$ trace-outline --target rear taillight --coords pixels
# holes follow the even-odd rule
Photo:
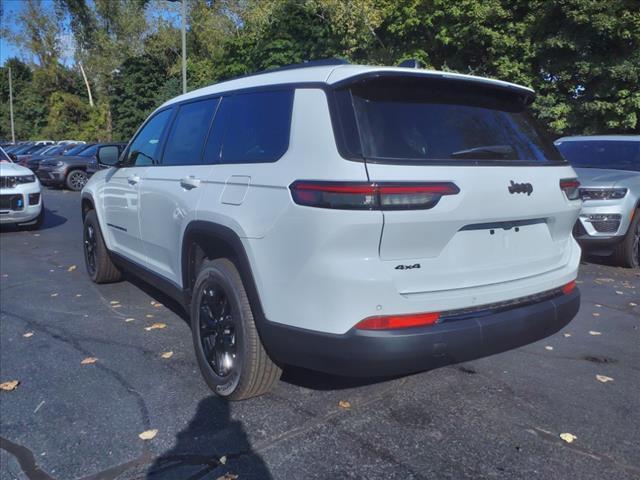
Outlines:
[[[570,200],[576,200],[580,198],[580,194],[579,189],[580,183],[577,179],[573,178],[574,179],[564,179],[560,180],[560,189],[565,193],[566,197]]]
[[[389,330],[433,325],[437,323],[440,317],[439,312],[426,313],[403,315],[378,316],[366,318],[358,323],[354,328],[361,330]]]
[[[300,205],[323,208],[365,210],[395,210],[428,209],[434,207],[442,196],[458,194],[460,190],[455,184],[449,182],[427,183],[384,183],[346,182],[297,181],[290,185],[293,201]]]
[[[571,281],[562,287],[562,291],[565,295],[569,295],[570,294],[575,290],[576,286],[576,281]]]

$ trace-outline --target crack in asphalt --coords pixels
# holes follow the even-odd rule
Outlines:
[[[120,373],[108,367],[104,363],[97,362],[93,366],[110,376],[126,390],[135,397],[141,414],[142,423],[147,430],[150,425],[150,415],[143,396],[128,383]],[[12,312],[8,312],[0,309],[0,313],[8,314],[23,321],[28,325],[33,328],[44,332],[52,338],[66,344],[87,357],[93,353],[85,349],[71,335],[68,339],[55,332],[50,328],[44,326],[33,319],[28,318]]]
[[[536,427],[525,427],[519,424],[518,426],[535,435],[545,441],[553,443],[569,449],[576,452],[590,457],[596,460],[601,461],[620,468],[632,475],[640,475],[640,466],[631,465],[621,462],[609,455],[597,452],[585,447],[571,443],[561,442],[556,435],[546,430]]]
[[[10,440],[0,437],[0,449],[4,450],[15,457],[23,473],[31,480],[54,480],[54,478],[49,475],[38,466],[36,462],[35,457],[32,451],[25,447],[12,442]]]

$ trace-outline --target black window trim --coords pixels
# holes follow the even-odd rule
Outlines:
[[[366,159],[362,156],[355,156],[349,153],[345,146],[342,127],[340,122],[335,92],[345,87],[354,80],[361,80],[367,73],[332,84],[328,84],[324,82],[293,82],[255,86],[217,92],[174,102],[161,109],[154,112],[153,116],[167,109],[174,108],[174,113],[170,119],[171,125],[176,112],[175,108],[183,104],[218,97],[222,98],[242,94],[266,91],[293,90],[294,96],[294,102],[292,102],[292,114],[295,101],[295,91],[303,89],[314,89],[323,91],[327,99],[333,133],[338,152],[343,159],[355,162],[377,164],[425,166],[476,166],[501,167],[505,166],[526,167],[565,167],[571,165],[566,161],[551,161],[547,162],[514,160],[447,160],[407,161],[403,159]],[[123,159],[128,153],[129,147],[140,131],[152,117],[150,115],[140,127],[127,145]],[[371,72],[369,76],[378,76],[383,72]],[[504,88],[513,89],[518,88],[505,85]],[[455,79],[450,77],[451,80],[465,81],[465,79]],[[164,153],[164,137],[162,143],[162,150]],[[218,165],[225,164],[219,162],[211,165]],[[494,88],[503,88],[500,84]],[[242,165],[237,163],[230,163],[234,165]],[[165,166],[161,164],[152,166]],[[258,162],[250,162],[254,164]]]

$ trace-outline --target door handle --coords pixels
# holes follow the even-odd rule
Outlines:
[[[137,175],[132,175],[128,177],[127,180],[130,185],[135,185],[140,181],[140,177]]]
[[[190,189],[197,188],[200,184],[201,180],[193,176],[189,176],[181,179],[180,182],[181,187],[187,190],[192,190]]]

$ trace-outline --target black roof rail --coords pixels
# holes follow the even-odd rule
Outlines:
[[[398,67],[411,68],[417,69],[422,68],[422,65],[420,61],[416,59],[409,59],[402,61],[398,66]]]
[[[320,66],[336,66],[350,64],[347,60],[336,58],[330,58],[326,59],[311,60],[296,64],[285,65],[280,67],[276,67],[256,72],[249,73],[237,76],[222,80],[220,83],[270,73],[311,67]]]
[[[273,73],[271,72],[290,70],[302,68],[321,66],[335,66],[349,64],[347,60],[339,58],[326,58],[328,59],[323,59],[303,61],[302,63],[286,65],[269,69],[257,73],[255,74],[266,73]]]

